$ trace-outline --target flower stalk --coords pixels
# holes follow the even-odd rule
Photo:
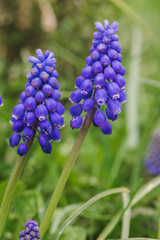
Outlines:
[[[79,152],[87,133],[92,122],[94,117],[95,111],[96,113],[96,109],[95,107],[90,111],[89,111],[86,117],[80,130],[76,140],[70,154],[68,159],[65,165],[58,182],[54,191],[51,199],[43,219],[41,224],[40,227],[41,239],[42,239],[48,228],[55,209],[57,206],[62,194],[64,188],[71,172],[78,155]]]
[[[4,195],[1,206],[0,211],[0,238],[1,238],[3,231],[6,220],[9,210],[12,199],[15,191],[16,185],[23,169],[27,158],[28,154],[33,142],[34,138],[34,136],[27,142],[27,146],[28,150],[26,154],[18,158],[18,159],[15,166],[10,178]]]

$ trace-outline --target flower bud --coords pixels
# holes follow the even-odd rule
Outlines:
[[[32,112],[27,112],[24,116],[23,120],[25,124],[26,122],[27,126],[32,126],[34,124],[35,120],[35,114]]]
[[[57,107],[57,104],[55,100],[51,98],[48,98],[45,103],[48,111],[52,112],[56,111]]]
[[[21,93],[20,96],[20,100],[22,100],[24,102],[27,98],[26,93],[25,95],[25,91]]]
[[[106,121],[105,121],[104,125],[100,127],[101,130],[103,134],[107,134],[108,135],[112,134],[112,127],[110,123]]]
[[[46,72],[44,71],[40,73],[39,76],[43,82],[46,82],[48,80],[49,76],[50,75]]]
[[[70,115],[74,117],[77,116],[78,116],[82,113],[83,109],[82,105],[81,104],[77,104],[73,106],[70,108]]]
[[[75,87],[79,88],[82,83],[84,80],[85,79],[81,76],[80,76],[76,79],[75,83]]]
[[[37,67],[33,67],[30,72],[33,77],[37,77],[39,74],[39,69]]]
[[[103,26],[100,22],[96,22],[95,25],[95,29],[103,33],[105,30]]]
[[[121,70],[122,65],[121,64],[119,61],[115,60],[113,61],[112,61],[111,65],[115,72],[119,73]]]
[[[21,119],[23,116],[25,112],[25,108],[24,104],[20,104],[16,105],[13,109],[12,113],[12,117],[16,119],[17,121],[17,119]]]
[[[94,121],[98,127],[99,127],[103,126],[106,120],[106,117],[103,111],[99,110],[97,110],[94,116]]]
[[[91,53],[92,62],[93,64],[93,60],[96,61],[100,59],[101,55],[99,51],[95,50]]]
[[[109,48],[108,53],[109,58],[114,59],[116,59],[118,54],[117,51],[113,50],[115,49],[110,49]]]
[[[107,81],[114,80],[116,76],[114,69],[110,67],[106,67],[104,71],[104,75],[105,79],[109,80]]]
[[[46,119],[42,121],[40,121],[39,126],[41,130],[42,133],[48,135],[46,134],[50,134],[52,130],[52,126],[48,120]]]
[[[120,97],[120,89],[118,85],[114,82],[111,82],[107,84],[107,89],[109,94],[112,99],[116,99]]]
[[[120,88],[121,89],[125,89],[125,81],[124,77],[119,74],[117,74],[114,80],[114,82],[116,82]]]
[[[102,72],[103,68],[103,67],[100,61],[97,61],[93,63],[92,67],[92,71],[96,73],[98,73]]]
[[[77,128],[76,129],[81,127],[83,120],[83,118],[79,116],[77,116],[73,118],[72,119],[70,123],[71,128],[73,129]]]
[[[105,90],[103,89],[98,89],[95,94],[95,99],[98,105],[102,106],[102,105],[106,103],[107,99],[107,94]]]
[[[117,114],[115,115],[113,114],[109,108],[108,106],[106,109],[106,114],[108,119],[113,121],[117,120],[118,116]]]
[[[127,101],[127,97],[125,91],[124,90],[120,90],[120,96],[118,100],[121,104],[125,103]]]
[[[60,133],[59,129],[55,128],[57,127],[52,127],[52,130],[50,136],[49,134],[49,139],[55,141],[55,142],[59,142],[60,140]]]
[[[107,49],[106,45],[104,43],[100,43],[97,47],[97,50],[101,53],[105,53]]]
[[[52,95],[51,96],[55,101],[59,101],[61,96],[61,94],[58,90],[54,89],[52,91]]]
[[[75,91],[71,93],[69,100],[73,103],[79,103],[82,99],[83,95],[82,97],[81,90],[79,89],[77,90],[75,90]]]
[[[91,66],[86,66],[82,71],[81,76],[85,78],[90,78],[91,76],[92,69]]]
[[[16,120],[13,124],[12,128],[13,132],[21,132],[24,128],[24,124],[22,120]]]
[[[18,145],[21,139],[21,135],[18,133],[13,133],[10,137],[9,141],[10,143],[10,147],[14,147]]]
[[[34,97],[36,93],[36,89],[31,85],[29,86],[25,89],[25,93],[27,97],[32,97],[30,96]]]
[[[53,89],[49,84],[44,84],[42,88],[43,91],[46,96],[48,97],[52,95]]]
[[[57,113],[61,116],[64,116],[65,109],[63,105],[61,103],[57,102],[57,106],[56,109]]]
[[[103,66],[107,67],[111,62],[110,58],[105,54],[103,56],[102,54],[100,61]]]
[[[25,108],[29,111],[33,111],[36,107],[36,101],[34,97],[29,97],[25,100],[24,104]]]
[[[93,108],[94,104],[93,99],[89,98],[89,99],[84,100],[83,105],[83,109],[86,113],[87,112]],[[80,115],[80,114],[79,113],[79,115]]]
[[[44,102],[46,98],[44,92],[41,90],[37,91],[37,92],[35,96],[35,100],[39,103],[43,103]]]
[[[119,101],[115,99],[116,100],[109,99],[108,102],[108,106],[113,115],[115,115],[121,113],[121,105]]]
[[[31,82],[32,86],[33,86],[37,89],[38,89],[42,86],[42,82],[40,78],[38,77],[34,78],[33,78]],[[33,96],[33,95],[32,94],[32,96]]]
[[[37,106],[35,110],[35,114],[37,118],[41,121],[45,120],[47,118],[48,114],[47,108],[42,104],[41,104]]]
[[[88,80],[84,80],[80,86],[81,94],[84,95],[88,94],[92,89],[92,82],[91,81],[87,79]]]
[[[54,113],[50,113],[49,116],[50,123],[55,127],[60,128],[63,126],[62,120],[63,118],[56,112],[52,112]]]
[[[26,126],[23,131],[23,135],[25,140],[31,139],[33,137],[34,133],[30,126]]]
[[[18,147],[17,152],[20,156],[22,156],[26,154],[27,152],[27,145],[25,143],[21,143]]]
[[[88,56],[85,61],[88,65],[92,65],[94,61],[91,56]]]
[[[94,84],[95,84],[97,88],[101,88],[105,86],[106,82],[104,78],[104,74],[103,73],[99,73],[99,75],[98,73],[94,79]]]
[[[55,89],[59,89],[59,84],[56,78],[54,77],[50,77],[48,80],[48,84],[50,85]]]

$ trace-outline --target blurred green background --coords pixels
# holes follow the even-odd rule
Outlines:
[[[117,121],[112,123],[114,133],[110,136],[103,135],[98,128],[91,127],[83,145],[76,164],[70,177],[52,222],[51,227],[46,239],[54,239],[54,234],[58,226],[75,208],[95,195],[109,188],[124,186],[130,188],[132,196],[137,189],[154,177],[147,173],[143,163],[152,133],[155,129],[160,128],[160,73],[159,69],[160,63],[160,33],[159,29],[160,15],[160,0],[140,0],[102,0],[16,0],[12,1],[2,0],[0,4],[0,94],[3,98],[4,106],[0,110],[0,203],[8,180],[17,158],[16,149],[10,149],[8,141],[13,129],[9,122],[12,109],[18,102],[19,95],[23,91],[27,73],[32,65],[27,62],[28,57],[35,54],[35,49],[40,48],[44,51],[48,49],[54,52],[57,60],[56,68],[60,74],[58,78],[63,98],[61,102],[65,105],[66,110],[65,117],[65,127],[61,131],[61,143],[53,143],[53,152],[48,156],[42,152],[37,140],[34,141],[28,160],[17,187],[14,199],[12,203],[6,227],[5,240],[18,239],[18,234],[23,228],[24,223],[31,218],[39,222],[67,158],[79,130],[72,131],[69,126],[70,118],[68,113],[71,105],[68,99],[70,92],[74,90],[75,80],[80,74],[82,69],[85,65],[85,59],[90,53],[90,47],[92,43],[92,35],[94,31],[94,22],[107,19],[111,22],[119,21],[119,41],[122,47],[123,63],[126,69],[126,89],[128,101],[122,108],[122,112],[119,116]],[[121,195],[115,196],[103,199],[85,211],[70,228],[66,230],[61,239],[66,240],[94,240],[110,220],[122,206]],[[160,187],[159,187],[133,208],[131,226],[130,237],[140,237],[160,238],[160,205],[159,201]],[[109,236],[111,238],[120,238],[121,221]]]

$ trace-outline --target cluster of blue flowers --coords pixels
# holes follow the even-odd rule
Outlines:
[[[82,124],[84,115],[80,116],[83,111],[87,113],[89,111],[94,107],[98,108],[95,114],[93,122],[94,126],[99,127],[104,134],[112,134],[112,127],[108,120],[112,120],[113,121],[117,119],[118,115],[121,111],[121,105],[127,101],[125,90],[125,80],[123,76],[125,75],[125,68],[121,65],[122,58],[121,51],[121,47],[118,42],[118,35],[114,34],[118,31],[118,22],[113,22],[110,27],[108,20],[104,20],[104,26],[99,22],[95,22],[95,29],[99,31],[93,32],[93,44],[90,50],[91,54],[86,58],[86,65],[82,71],[80,76],[76,79],[75,83],[75,87],[79,89],[71,93],[70,97],[70,101],[75,104],[71,107],[70,111],[70,115],[73,117],[70,123],[72,129],[79,128]],[[99,108],[106,105],[105,113]],[[81,102],[83,99],[83,103]]]
[[[25,225],[25,231],[24,229],[21,233],[20,231],[19,237],[19,240],[36,240],[40,239],[40,230],[38,226],[37,222],[33,221],[34,220],[29,220]]]
[[[3,105],[2,97],[0,95],[0,107],[4,106]]]
[[[32,63],[32,67],[30,71],[27,75],[27,81],[25,85],[25,91],[20,94],[20,100],[18,104],[13,109],[11,118],[12,128],[14,133],[10,138],[10,146],[13,147],[18,146],[17,153],[22,156],[27,153],[27,141],[35,135],[36,131],[39,132],[39,142],[43,152],[47,153],[51,153],[52,149],[51,140],[54,140],[55,142],[60,141],[60,134],[59,129],[64,126],[64,121],[63,117],[65,109],[64,109],[63,105],[59,102],[61,95],[59,91],[59,84],[57,80],[58,73],[55,69],[55,64],[56,60],[54,57],[54,53],[47,50],[43,55],[42,50],[38,49],[36,50],[37,58],[31,55],[28,60],[28,61]],[[19,144],[21,139],[21,132],[22,134],[22,139],[23,143]]]
[[[156,129],[158,130],[155,130],[151,139],[149,146],[147,155],[145,159],[145,161],[144,163],[146,167],[148,172],[151,174],[156,175],[160,175],[160,130]]]

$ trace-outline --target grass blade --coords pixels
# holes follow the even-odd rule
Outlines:
[[[125,212],[122,220],[122,229],[121,238],[123,239],[127,239],[129,236],[130,227],[131,213],[131,209],[129,206],[128,208]],[[128,205],[130,201],[130,197],[128,193],[122,193],[123,201],[123,208],[125,209]]]
[[[111,221],[107,225],[103,231],[102,231],[97,239],[98,240],[105,240],[108,235],[110,234],[117,224],[127,209],[134,206],[136,204],[144,197],[154,189],[160,185],[160,176],[159,176],[157,177],[156,177],[139,189],[139,190],[135,195],[131,201],[128,205],[125,210],[122,210],[117,213],[115,217],[113,217]],[[144,238],[140,238],[138,239],[142,239]]]
[[[98,237],[97,240],[104,240],[112,231],[119,221],[121,217],[123,212],[121,211],[117,213],[112,219],[109,223],[104,229]]]
[[[157,185],[160,185],[160,176],[153,178],[152,180],[139,189],[139,190],[136,194],[134,198],[132,199],[131,204],[132,207],[137,203],[150,192],[155,188],[159,186]]]
[[[56,240],[60,239],[59,238],[67,227],[71,224],[72,224],[72,223],[83,211],[96,202],[101,199],[105,197],[110,195],[115,194],[126,192],[129,192],[129,189],[122,187],[121,188],[117,188],[108,190],[101,193],[93,197],[88,201],[77,209],[64,223],[58,232]]]

